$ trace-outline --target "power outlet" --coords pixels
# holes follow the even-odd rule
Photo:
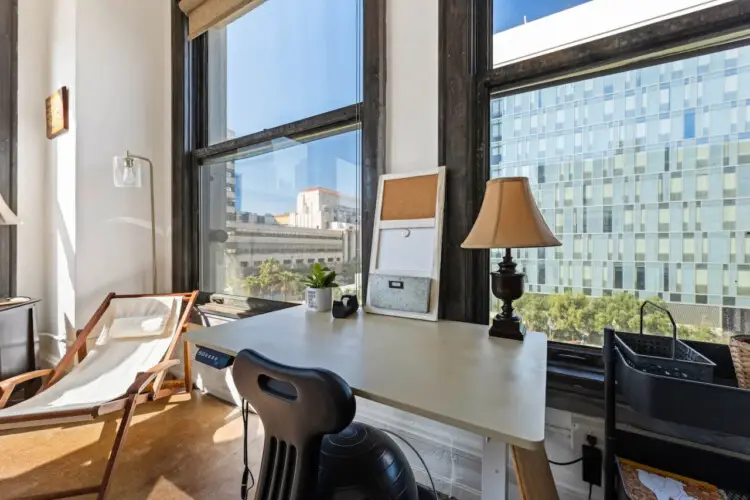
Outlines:
[[[602,450],[596,447],[597,439],[594,435],[586,435],[587,444],[582,445],[582,480],[595,486],[601,486],[602,482],[602,473],[603,457]]]

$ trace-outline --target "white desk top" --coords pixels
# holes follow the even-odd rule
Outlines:
[[[544,334],[530,331],[523,342],[489,337],[487,326],[447,321],[431,322],[360,313],[345,319],[334,319],[330,314],[309,312],[303,305],[217,326],[194,330],[185,335],[185,340],[233,355],[245,348],[251,348],[278,362],[295,366],[324,368],[339,374],[352,388],[355,395],[476,433],[529,449],[539,448],[544,438],[547,342]]]

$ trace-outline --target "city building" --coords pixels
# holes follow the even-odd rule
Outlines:
[[[343,286],[355,283],[355,271],[346,267],[347,263],[358,262],[359,234],[359,220],[356,197],[319,187],[303,189],[296,195],[296,211],[279,214],[256,214],[242,211],[242,175],[236,172],[237,166],[234,160],[213,165],[206,197],[210,207],[206,215],[214,214],[211,219],[204,219],[204,224],[210,223],[208,231],[211,236],[203,248],[205,265],[202,279],[212,284],[212,289],[228,293],[245,294],[245,278],[257,274],[262,264],[269,260],[276,260],[284,269],[301,275],[307,272],[313,263],[321,263],[343,274],[338,281]],[[294,300],[293,296],[276,293],[268,297]]]
[[[234,193],[235,197],[235,201],[234,205],[237,212],[241,212],[242,202],[243,201],[242,194],[242,190],[235,189]],[[235,173],[235,181],[234,181],[236,185],[242,185],[242,174]]]
[[[352,229],[359,224],[358,202],[355,196],[346,195],[337,191],[320,187],[303,189],[297,196],[296,211],[289,214],[288,224],[293,226],[322,229],[329,229],[335,226],[342,229],[346,227]]]
[[[736,332],[750,324],[750,89],[750,46],[496,98],[491,101],[491,176],[528,176],[542,216],[563,244],[558,248],[514,250],[516,256],[527,277],[527,292],[546,294],[574,291],[597,297],[628,290],[640,298],[661,296],[680,321]],[[492,252],[492,261],[499,261],[499,253]]]

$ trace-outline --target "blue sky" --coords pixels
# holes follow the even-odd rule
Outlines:
[[[584,3],[591,0],[494,0],[493,7],[493,32],[496,33],[520,25],[524,23],[524,16],[526,16],[526,23]]]
[[[361,100],[361,0],[272,0],[227,26],[227,126],[237,137],[349,105]],[[319,186],[354,195],[358,192],[359,174],[357,157],[359,134],[353,132],[241,161],[236,162],[237,173],[242,174],[242,211],[258,213],[281,213],[294,210],[297,192],[305,188]],[[494,0],[493,19],[495,32],[513,27],[540,18],[582,3],[588,0]]]

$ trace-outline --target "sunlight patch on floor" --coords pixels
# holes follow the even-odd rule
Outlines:
[[[149,500],[193,500],[193,497],[181,490],[169,480],[163,477],[157,478],[157,480],[147,498]]]
[[[216,444],[232,441],[236,439],[241,439],[243,435],[243,428],[244,424],[241,417],[239,410],[231,412],[225,419],[226,423],[215,431],[213,435],[213,442]],[[264,436],[263,428],[257,415],[251,414],[248,423],[248,441],[252,442]]]
[[[30,449],[28,444],[35,434],[40,435],[44,434],[45,442],[54,443],[55,449],[64,449],[68,454],[93,445],[99,440],[104,429],[105,421],[86,424],[86,432],[80,432],[81,426],[31,431],[5,435],[0,435],[0,449],[4,458],[0,462],[0,480],[9,479],[33,470],[59,458],[57,454],[41,453],[39,449]]]

